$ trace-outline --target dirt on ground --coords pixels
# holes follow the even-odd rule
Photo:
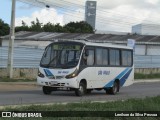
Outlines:
[[[0,84],[0,91],[17,91],[21,90],[19,91],[28,90],[36,90],[40,88],[39,86],[33,85],[17,84]]]

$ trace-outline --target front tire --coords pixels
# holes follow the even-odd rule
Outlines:
[[[48,95],[51,94],[52,90],[52,88],[47,86],[43,86],[42,89],[44,94]]]
[[[82,83],[80,83],[79,86],[79,88],[75,90],[76,97],[77,96],[83,96],[85,94],[86,88],[84,84]]]

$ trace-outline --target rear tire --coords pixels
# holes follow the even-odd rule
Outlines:
[[[82,83],[80,83],[79,86],[79,88],[75,90],[75,92],[76,96],[83,96],[84,95],[86,90],[86,86]]]
[[[87,89],[86,92],[87,94],[91,94],[92,89]]]
[[[48,95],[51,94],[52,90],[52,88],[47,86],[43,86],[42,89],[44,94]]]
[[[106,90],[106,94],[110,94],[114,95],[118,92],[119,88],[119,86],[117,82],[114,82],[113,87],[111,87],[111,88]]]

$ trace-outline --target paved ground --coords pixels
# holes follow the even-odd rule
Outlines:
[[[126,87],[121,88],[119,93],[116,95],[107,95],[106,96],[105,91],[94,91],[90,94],[86,95],[82,97],[76,97],[74,93],[75,92],[62,91],[58,91],[54,92],[50,95],[44,95],[41,90],[41,87],[35,86],[35,84],[28,84],[30,85],[22,84],[0,84],[0,106],[8,105],[12,105],[31,104],[52,103],[71,102],[93,101],[105,101],[120,100],[124,100],[130,98],[143,98],[147,96],[155,96],[160,95],[160,82],[145,82],[141,83],[134,83],[133,85]]]
[[[32,90],[37,90],[38,87],[37,87],[35,82],[11,82],[13,83],[7,82],[0,82],[0,93],[4,91],[17,91]]]

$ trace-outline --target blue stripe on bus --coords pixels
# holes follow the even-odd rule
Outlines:
[[[104,86],[104,88],[112,87],[115,80],[118,79],[120,80],[120,86],[124,86],[123,85],[130,74],[132,70],[132,68],[127,68],[123,71],[116,77]]]
[[[120,80],[120,86],[123,86],[130,74],[132,70],[131,68]]]
[[[53,75],[50,70],[46,69],[44,69],[44,71],[47,77],[48,76],[53,76]]]

